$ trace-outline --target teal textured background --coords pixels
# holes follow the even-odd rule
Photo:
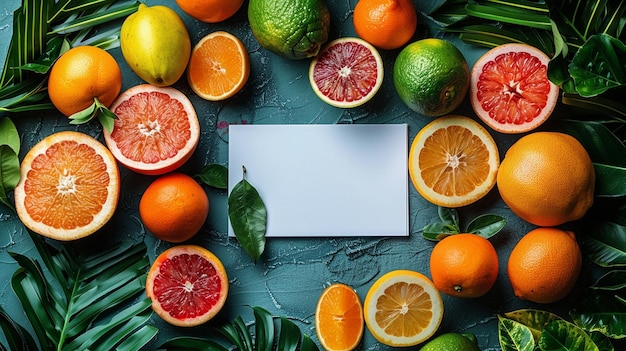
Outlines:
[[[374,279],[395,268],[416,270],[430,276],[428,260],[433,243],[422,238],[421,231],[424,225],[438,220],[436,207],[422,199],[410,184],[410,236],[405,238],[340,238],[268,239],[265,255],[255,264],[235,241],[227,237],[226,193],[205,186],[211,205],[209,218],[200,232],[190,241],[208,248],[222,260],[229,276],[230,290],[226,306],[215,320],[199,328],[183,329],[167,325],[154,315],[150,321],[161,329],[151,348],[170,337],[180,335],[205,335],[208,327],[221,320],[231,320],[241,314],[247,322],[252,320],[251,306],[261,306],[276,315],[292,318],[304,331],[316,340],[313,320],[317,299],[324,288],[335,281],[352,285],[363,300]],[[146,1],[147,5],[166,4],[180,14],[188,27],[193,45],[211,31],[225,30],[239,37],[249,51],[251,66],[250,80],[239,94],[223,102],[208,102],[197,97],[188,86],[184,78],[173,85],[192,99],[201,123],[201,140],[193,158],[179,170],[192,176],[208,163],[228,164],[228,125],[242,123],[269,124],[382,123],[407,123],[409,127],[409,142],[430,119],[409,110],[399,99],[393,86],[392,74],[393,62],[399,50],[380,51],[384,61],[385,75],[381,89],[372,101],[358,108],[343,110],[326,105],[312,92],[308,79],[309,60],[291,61],[283,59],[260,47],[249,29],[246,12],[247,2],[235,16],[221,23],[209,24],[196,21],[181,11],[173,0]],[[477,299],[461,299],[444,296],[444,317],[439,332],[470,332],[476,334],[482,350],[498,350],[497,314],[521,308],[539,308],[556,312],[566,317],[571,301],[567,298],[557,304],[540,305],[524,302],[514,297],[506,276],[506,265],[508,254],[519,238],[534,227],[513,215],[503,203],[495,189],[476,204],[459,209],[462,224],[479,214],[490,213],[502,215],[507,219],[507,225],[492,241],[500,256],[500,274],[494,288],[486,295]],[[81,245],[94,246],[105,240],[123,240],[146,241],[151,259],[173,244],[156,240],[142,226],[138,213],[138,203],[143,191],[154,177],[139,175],[122,168],[122,194],[115,217],[100,233],[83,241]],[[36,252],[29,237],[16,215],[0,204],[0,304],[19,322],[25,325],[25,319],[8,281],[16,266],[7,253],[11,251],[35,256]],[[101,127],[95,122],[76,127],[69,125],[66,117],[55,111],[11,115],[23,142],[20,160],[32,145],[51,133],[63,130],[79,130],[103,141]],[[414,1],[420,13],[420,27],[414,39],[430,36],[439,36],[452,41],[462,51],[470,66],[485,50],[462,43],[454,36],[438,34],[434,24],[426,20],[424,15],[443,1]],[[355,35],[352,23],[352,13],[356,0],[330,1],[329,5],[332,19],[330,39]],[[0,54],[4,60],[12,30],[12,12],[19,4],[19,0],[4,0],[0,8]],[[143,82],[127,66],[119,49],[110,50],[123,69],[123,90]],[[360,348],[364,350],[386,350],[390,348],[379,343],[366,331]],[[493,133],[503,158],[504,152],[517,137]],[[455,113],[475,117],[467,99]],[[590,263],[586,262],[583,277],[590,275]],[[351,179],[338,179],[339,184]]]

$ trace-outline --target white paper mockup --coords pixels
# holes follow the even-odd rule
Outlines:
[[[336,237],[359,236],[405,236],[409,234],[408,221],[408,128],[406,124],[338,124],[330,125],[229,125],[229,159],[228,194],[243,177],[242,165],[246,168],[246,179],[259,193],[267,209],[267,237]],[[229,221],[229,236],[235,236],[232,228]]]

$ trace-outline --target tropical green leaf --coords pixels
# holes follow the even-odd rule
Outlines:
[[[442,206],[438,206],[438,215],[441,221],[445,224],[457,229],[458,232],[460,232],[460,222],[458,212],[455,208],[447,208]]]
[[[20,178],[20,166],[19,159],[12,146],[6,145],[0,145],[0,203],[2,203],[8,207],[14,209],[8,198],[8,194],[17,186]]]
[[[619,339],[626,337],[626,304],[623,297],[616,295],[616,291],[608,290],[600,290],[591,288],[587,290],[583,299],[577,302],[574,308],[570,311],[570,315],[574,323],[587,332],[598,332],[610,338]]]
[[[16,153],[14,154],[19,154],[20,148],[20,138],[17,129],[12,121],[8,118],[0,118],[0,145],[7,145]]]
[[[602,123],[595,121],[564,120],[560,127],[567,133],[575,137],[583,146],[589,154],[594,163],[610,165],[620,167],[626,167],[626,146]]]
[[[533,351],[535,347],[535,342],[531,330],[525,325],[514,320],[498,316],[498,333],[499,341],[502,351]]]
[[[567,92],[563,94],[561,101],[564,104],[578,109],[581,108],[588,113],[599,114],[613,117],[622,122],[626,121],[626,105],[615,99],[606,98],[602,96],[588,97],[586,98],[571,92]]]
[[[244,178],[234,186],[228,198],[228,214],[233,231],[239,243],[250,256],[255,261],[259,259],[265,248],[266,238],[265,238],[267,218],[267,213],[263,201],[258,192],[245,178],[246,171],[244,166],[243,170]]]
[[[542,331],[545,326],[551,322],[562,318],[557,315],[547,311],[532,309],[523,309],[519,310],[513,311],[504,314],[505,317],[520,323],[529,328],[536,343],[539,339]]]
[[[163,350],[172,351],[205,351],[209,350],[214,351],[228,351],[229,349],[214,341],[205,338],[197,337],[192,337],[183,336],[174,338],[168,340],[162,344],[156,349],[159,351]]]
[[[36,350],[38,346],[32,337],[24,327],[14,322],[6,312],[0,306],[0,328],[3,332],[8,344],[8,349],[14,351],[29,351]],[[0,348],[3,346],[0,343]]]
[[[452,226],[442,223],[432,223],[426,225],[422,230],[422,235],[425,239],[433,241],[437,241],[441,240],[447,236],[457,234],[459,233],[457,229]]]
[[[477,217],[472,220],[468,225],[465,231],[468,233],[472,233],[476,234],[485,238],[489,238],[495,235],[506,225],[506,221],[504,217],[497,215],[489,214],[485,214]]]
[[[318,347],[308,335],[303,334],[296,324],[284,317],[274,317],[266,310],[260,307],[252,307],[254,314],[254,328],[246,325],[241,315],[230,321],[216,327],[216,333],[210,333],[210,338],[188,337],[178,337],[167,340],[159,346],[156,350],[173,351],[204,351],[208,350],[217,351],[235,350],[244,351],[318,351]],[[278,326],[279,334],[275,332]]]
[[[583,97],[591,97],[599,95],[612,88],[626,85],[626,60],[622,60],[626,55],[626,45],[617,39],[605,34],[598,34],[589,38],[586,42],[575,54],[569,66],[569,71],[575,83],[577,92]]]
[[[222,165],[216,164],[209,164],[204,166],[200,172],[197,176],[206,184],[212,187],[220,189],[227,189],[228,185],[228,168]]]
[[[620,290],[626,288],[626,270],[613,270],[606,273],[597,280],[590,288],[596,290],[610,290],[608,291]]]
[[[146,299],[133,303],[135,299],[144,292],[146,273],[149,263],[145,243],[136,244],[124,243],[104,250],[97,254],[88,254],[71,251],[66,247],[57,250],[44,243],[37,234],[30,233],[45,266],[45,271],[38,261],[17,253],[11,253],[19,267],[12,276],[11,285],[21,305],[42,349],[75,350],[79,349],[108,350],[148,343],[156,334],[156,328],[145,326],[152,313],[150,301]],[[120,311],[119,306],[128,306]],[[119,312],[109,316],[114,310]]]
[[[574,324],[563,320],[556,320],[549,323],[544,329],[538,343],[540,350],[545,351],[559,350],[560,351],[600,351],[588,334]]]
[[[622,266],[626,266],[626,227],[612,222],[601,221],[594,224],[594,233],[585,233],[580,236],[581,247],[583,250],[593,262],[603,267]]]
[[[595,163],[594,166],[596,178],[596,186],[594,192],[595,196],[608,197],[617,197],[626,195],[626,182],[623,181],[626,179],[626,168]]]
[[[258,307],[253,307],[254,314],[255,318],[255,326],[256,344],[255,351],[272,351],[274,343],[275,337],[275,329],[272,315],[266,310],[262,308]]]
[[[508,6],[480,5],[476,3],[469,3],[466,7],[466,12],[471,16],[488,20],[542,29],[551,30],[551,26],[550,21],[545,12],[541,12],[530,9],[524,9],[517,6]]]

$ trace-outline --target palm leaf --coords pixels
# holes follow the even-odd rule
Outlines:
[[[260,307],[253,307],[255,325],[253,334],[240,315],[232,321],[224,324],[215,329],[211,339],[195,337],[176,337],[165,342],[157,349],[164,351],[203,351],[207,350],[218,351],[236,350],[245,351],[319,351],[318,347],[308,335],[302,334],[298,326],[285,317],[274,317],[266,310]]]
[[[119,347],[134,351],[154,338],[157,329],[146,324],[152,313],[150,300],[137,298],[144,292],[146,273],[149,263],[145,244],[120,243],[95,255],[79,254],[66,246],[58,250],[45,243],[37,234],[30,233],[45,268],[36,260],[17,253],[10,253],[19,266],[12,276],[11,285],[33,330],[42,350],[110,350]],[[10,328],[10,321],[2,324],[6,337],[28,345],[30,336],[17,327]]]

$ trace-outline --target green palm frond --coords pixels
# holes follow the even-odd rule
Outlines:
[[[154,327],[146,324],[152,313],[150,300],[140,297],[144,293],[146,274],[149,263],[145,244],[120,243],[98,254],[83,255],[65,246],[58,250],[49,245],[36,234],[30,233],[43,262],[15,253],[9,253],[19,266],[12,276],[11,285],[34,332],[35,338],[28,334],[25,329],[12,321],[6,313],[0,313],[0,325],[9,343],[9,349],[50,350],[137,350],[153,338],[158,330]],[[32,348],[34,340],[38,342],[39,348]],[[25,349],[17,346],[27,345]]]
[[[254,319],[254,332],[245,324],[241,315],[231,322],[223,324],[216,329],[213,338],[185,337],[178,337],[168,340],[157,349],[163,351],[226,351],[230,350],[251,351],[319,351],[318,347],[308,335],[302,333],[296,324],[284,317],[274,317],[266,310],[260,307],[253,307]]]
[[[54,108],[47,98],[46,83],[47,73],[58,56],[70,46],[93,45],[107,50],[119,46],[119,32],[122,19],[136,11],[139,5],[139,0],[23,0],[22,5],[13,13],[13,31],[4,66],[0,78],[0,112],[16,112]]]

